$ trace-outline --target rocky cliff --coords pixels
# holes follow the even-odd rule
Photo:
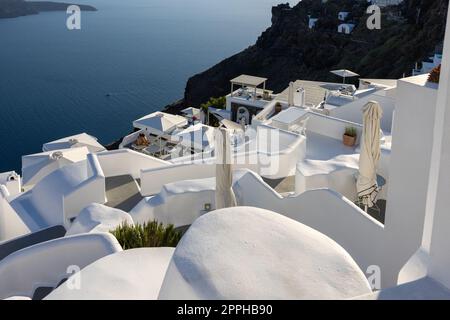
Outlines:
[[[330,0],[324,5],[321,0],[304,0],[292,8],[287,4],[278,5],[272,9],[272,26],[262,33],[254,45],[188,80],[183,100],[167,109],[174,112],[180,107],[189,106],[196,106],[212,97],[222,96],[228,93],[230,79],[241,74],[249,74],[269,78],[268,87],[276,92],[284,89],[290,81],[297,79],[332,81],[339,81],[329,70],[344,68],[353,70],[366,78],[400,78],[404,73],[409,74],[416,63],[434,52],[436,46],[442,43],[445,27],[448,0],[405,0],[401,5],[383,8],[381,30],[369,30],[366,25],[368,17],[366,13],[367,1],[349,0]],[[357,25],[350,35],[337,34],[338,21],[337,16],[340,11],[350,11],[347,21]],[[315,28],[311,30],[308,26],[308,15],[319,18]]]
[[[55,2],[45,1],[36,1],[30,2],[22,0],[0,0],[0,18],[14,18],[16,17],[37,14],[40,12],[49,11],[65,11],[70,4],[66,3]],[[96,11],[97,9],[91,6],[87,5],[78,5],[82,11]]]

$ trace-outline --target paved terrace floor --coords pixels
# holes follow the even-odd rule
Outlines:
[[[334,139],[329,137],[312,132],[307,132],[307,140],[306,157],[307,159],[324,161],[329,160],[339,155],[349,155],[358,153],[355,147],[349,147],[344,145],[341,140]],[[272,187],[276,191],[282,195],[286,196],[295,192],[295,176],[290,176],[285,178],[273,180],[264,178],[264,181]],[[380,222],[384,224],[385,219],[386,201],[380,199],[377,203],[379,210],[371,209],[368,210],[368,214]]]
[[[140,192],[139,185],[139,181],[137,181],[127,174],[123,176],[112,177],[106,178],[106,194],[108,202],[106,204],[107,206],[119,209],[128,212],[136,206],[143,198]]]

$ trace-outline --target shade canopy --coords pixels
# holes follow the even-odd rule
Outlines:
[[[215,137],[214,136],[214,128],[198,123],[183,130],[171,136],[171,141],[178,141],[181,145],[195,149],[201,151],[214,144]]]
[[[215,139],[216,171],[216,180],[215,203],[217,209],[232,207],[236,206],[237,204],[234,192],[232,188],[233,181],[231,148],[230,137],[227,129],[223,128],[216,129]]]
[[[77,147],[79,148],[64,149],[23,156],[22,159],[22,184],[25,186],[32,186],[51,173],[60,168],[73,163],[85,160],[88,154],[90,153],[87,147]]]
[[[86,133],[82,133],[76,135],[70,136],[46,143],[43,146],[43,151],[45,152],[64,149],[84,147],[87,147],[90,152],[93,153],[100,152],[106,150],[104,146],[99,143],[96,138]]]
[[[143,129],[150,133],[157,135],[162,135],[167,134],[173,131],[176,127],[188,124],[187,123],[187,119],[181,116],[169,114],[161,112],[155,112],[138,119],[133,122],[133,126],[136,128]]]
[[[343,78],[343,82],[345,83],[345,79],[349,77],[355,77],[360,75],[356,73],[346,69],[341,69],[337,70],[329,71],[332,73]]]
[[[185,115],[190,118],[196,117],[200,117],[200,109],[195,108],[191,107],[184,109],[181,112]]]
[[[247,75],[241,75],[231,80],[231,83],[237,85],[255,87],[257,87],[263,84],[267,81],[267,78],[258,77]]]
[[[382,110],[379,104],[375,101],[371,101],[366,104],[363,109],[363,130],[361,140],[361,150],[359,162],[359,175],[357,181],[357,188],[358,196],[361,200],[364,206],[369,207],[373,207],[375,203],[378,190],[377,178],[376,173],[381,154],[380,142],[381,134],[380,124],[382,115]]]

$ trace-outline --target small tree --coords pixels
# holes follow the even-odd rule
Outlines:
[[[206,102],[200,105],[200,108],[205,115],[206,116],[208,115],[208,111],[209,107],[213,107],[219,109],[225,109],[226,107],[226,97],[224,96],[222,97],[216,98],[212,97]],[[219,126],[219,122],[215,116],[211,114],[210,113],[208,121],[211,126],[217,127]]]

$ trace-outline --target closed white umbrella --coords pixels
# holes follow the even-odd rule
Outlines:
[[[357,181],[357,188],[358,196],[365,208],[374,206],[378,190],[376,171],[381,156],[380,144],[381,132],[380,125],[382,114],[382,110],[379,104],[374,101],[370,101],[363,108],[363,130],[361,140],[361,150],[359,162],[359,175]]]
[[[292,82],[289,83],[288,98],[288,105],[290,106],[294,106],[294,83]]]
[[[345,83],[345,79],[349,77],[355,77],[360,75],[356,73],[346,69],[338,69],[340,70],[336,70],[330,71],[330,72],[343,78],[343,83]]]
[[[216,141],[215,145],[216,157],[216,188],[215,199],[216,209],[220,209],[229,207],[233,207],[237,205],[236,199],[232,187],[233,177],[232,172],[231,157],[230,138],[227,130],[223,128],[216,129]]]

